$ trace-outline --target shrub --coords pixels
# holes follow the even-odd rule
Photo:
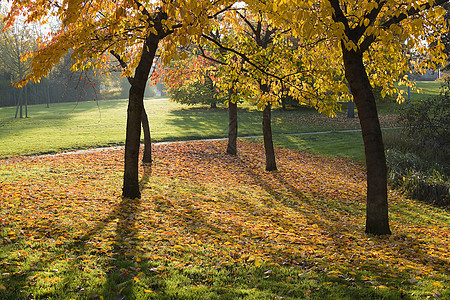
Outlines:
[[[413,197],[429,203],[441,206],[448,206],[450,201],[450,185],[449,178],[450,170],[448,162],[450,161],[450,91],[450,81],[446,80],[439,95],[409,106],[402,113],[400,117],[401,121],[404,126],[402,132],[391,132],[385,135],[384,139],[386,147],[386,158],[389,171],[388,180],[392,187],[403,190]]]
[[[428,98],[428,99],[414,104],[408,107],[401,115],[401,120],[404,125],[403,130],[406,136],[407,136],[415,141],[415,148],[420,148],[430,153],[440,153],[443,161],[450,161],[450,81],[446,80],[441,89],[440,95]]]
[[[188,85],[181,86],[177,88],[167,90],[169,95],[170,95],[170,99],[178,103],[183,104],[191,105],[202,104],[209,104],[212,108],[216,107],[216,103],[218,102],[218,93],[212,82],[211,78],[206,78],[204,82],[198,81]]]
[[[447,176],[444,173],[442,166],[425,161],[418,156],[412,153],[403,153],[397,150],[390,149],[386,151],[386,157],[389,171],[388,174],[388,181],[393,188],[399,189],[404,191],[416,199],[440,206],[449,206],[450,202],[450,183]]]

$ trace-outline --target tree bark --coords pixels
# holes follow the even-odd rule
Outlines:
[[[19,98],[19,104],[20,108],[19,111],[20,117],[22,120],[23,116],[23,88],[20,89]]]
[[[14,100],[16,104],[15,118],[17,118],[19,109],[19,100],[17,96],[16,89],[14,86],[13,90],[13,94]]]
[[[152,163],[151,135],[149,127],[148,117],[146,113],[145,109],[143,106],[142,115],[142,125],[144,136],[144,150],[142,162],[145,163]]]
[[[391,234],[389,226],[388,215],[387,186],[387,168],[381,129],[378,117],[375,99],[363,62],[363,58],[362,54],[354,51],[349,51],[343,46],[343,55],[345,70],[345,75],[350,87],[357,108],[364,142],[367,173],[367,194],[366,217],[366,233],[378,235]]]
[[[265,151],[266,161],[266,171],[273,171],[277,170],[277,169],[274,150],[272,137],[271,124],[271,104],[267,103],[265,108],[263,112],[263,122],[262,120],[263,134]]]
[[[355,103],[353,101],[349,101],[348,103],[347,116],[349,118],[355,118],[354,109]]]
[[[24,97],[25,101],[24,100],[25,104],[24,102],[25,106],[25,118],[28,118],[28,87],[27,85],[24,87],[25,91],[25,99]]]
[[[233,102],[230,98],[229,100],[229,118],[228,139],[228,144],[226,152],[229,154],[233,155],[237,155],[237,139],[238,129],[237,108],[237,102]]]
[[[125,162],[123,188],[122,196],[128,198],[139,198],[141,194],[139,189],[138,170],[139,153],[141,126],[141,121],[143,109],[143,100],[145,89],[149,74],[159,42],[159,38],[155,35],[151,34],[146,40],[139,63],[136,69],[133,81],[130,88],[129,95],[129,102],[127,112],[127,122],[125,148]]]

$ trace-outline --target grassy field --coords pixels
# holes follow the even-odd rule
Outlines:
[[[325,157],[283,149],[277,149],[279,172],[264,172],[263,144],[241,140],[238,145],[241,153],[236,157],[225,155],[226,141],[177,143],[155,146],[155,163],[140,168],[142,200],[121,199],[120,192],[123,163],[123,150],[54,156],[15,158],[0,162],[0,172],[5,180],[0,180],[0,299],[430,299],[449,299],[450,233],[448,211],[411,200],[394,191],[389,192],[392,236],[372,237],[364,234],[365,183],[364,168],[351,160]]]
[[[114,145],[123,145],[125,137],[126,113],[127,100],[108,100],[73,103],[57,103],[48,108],[44,105],[29,106],[29,119],[14,119],[15,107],[0,108],[0,158],[16,156],[49,153]],[[273,113],[273,132],[276,145],[284,145],[298,149],[332,155],[343,155],[362,160],[362,141],[359,133],[335,134],[323,135],[319,138],[314,136],[283,136],[286,134],[321,131],[353,129],[359,128],[358,120],[345,119],[345,107],[344,112],[338,113],[338,118],[331,118],[320,115],[311,109],[304,109],[284,111],[276,108]],[[192,107],[180,105],[163,98],[151,98],[144,101],[149,116],[153,142],[209,138],[227,137],[227,108],[210,109],[206,107]],[[247,105],[239,109],[239,136],[261,135],[261,112]],[[395,118],[389,115],[395,114],[402,105],[389,102],[379,103],[382,127],[391,127],[395,122]],[[412,93],[412,102],[438,93],[440,82],[417,82],[418,87],[423,89],[423,94]],[[350,141],[343,140],[340,136]]]
[[[68,150],[115,145],[123,145],[125,138],[126,116],[126,100],[107,100],[98,102],[90,102],[55,104],[48,108],[43,105],[29,106],[29,113],[30,117],[25,119],[14,119],[14,108],[0,108],[0,158],[16,156],[59,152]],[[190,107],[177,104],[162,98],[146,99],[145,104],[149,117],[153,142],[225,137],[227,136],[228,114],[226,108],[210,109],[206,107]],[[348,120],[343,114],[339,114],[337,118],[331,118],[320,115],[311,109],[289,110],[276,109],[273,113],[273,131],[275,142],[280,145],[286,141],[295,141],[293,137],[287,138],[284,134],[359,128],[358,119]],[[261,135],[261,112],[249,106],[239,109],[239,136],[245,136]],[[320,144],[332,142],[325,136],[321,139],[314,139],[309,136],[294,147],[299,147],[307,141],[310,145],[303,150],[322,148]],[[386,117],[382,120],[385,126],[390,126],[394,119]],[[355,137],[361,135],[356,132]]]

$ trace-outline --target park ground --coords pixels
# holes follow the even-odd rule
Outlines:
[[[142,198],[132,200],[120,198],[123,163],[123,148],[63,155],[31,155],[88,147],[90,135],[85,135],[86,145],[77,146],[84,129],[95,128],[96,141],[89,146],[117,145],[101,130],[123,130],[124,124],[119,112],[120,100],[100,103],[101,119],[95,103],[81,103],[69,109],[62,104],[52,112],[66,109],[65,114],[49,116],[41,113],[42,124],[59,125],[60,137],[37,121],[34,126],[40,140],[63,140],[70,144],[47,143],[19,143],[24,133],[32,131],[31,118],[19,121],[15,131],[5,122],[0,129],[1,139],[9,143],[0,160],[0,299],[321,299],[410,299],[449,298],[450,232],[448,210],[431,206],[409,198],[397,191],[389,190],[391,236],[374,237],[364,234],[365,200],[365,173],[361,155],[362,145],[357,133],[309,135],[287,135],[293,133],[357,128],[357,123],[341,117],[332,120],[307,111],[274,112],[274,133],[279,136],[276,149],[278,172],[264,172],[264,147],[259,139],[239,139],[237,157],[225,155],[226,141],[178,142],[153,146],[154,164],[140,166]],[[158,104],[169,116],[161,128],[173,129],[173,137],[155,136],[155,140],[181,140],[185,136],[195,138],[222,137],[226,129],[226,110],[215,110],[178,108],[173,110]],[[241,135],[259,135],[259,114],[246,109],[241,111]],[[225,127],[218,133],[218,118],[223,115]],[[388,127],[395,119],[387,114],[382,119]],[[199,131],[189,135],[193,123]],[[107,105],[117,112],[110,117]],[[162,100],[145,101],[147,106]],[[89,122],[82,123],[78,118],[90,118]],[[93,109],[76,110],[94,104]],[[203,118],[209,113],[213,114],[210,120]],[[12,148],[28,156],[18,155]]]

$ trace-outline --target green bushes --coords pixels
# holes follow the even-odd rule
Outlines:
[[[215,88],[212,81],[208,76],[204,82],[198,81],[188,85],[183,85],[177,88],[167,90],[169,94],[171,100],[181,104],[193,105],[198,104],[209,104],[211,108],[215,108],[218,101],[218,93]]]
[[[393,132],[385,135],[386,157],[389,171],[388,180],[392,187],[403,190],[415,198],[440,206],[448,206],[450,202],[450,183],[449,178],[450,170],[449,165],[450,155],[450,83],[447,79],[441,90],[441,94],[419,102],[408,107],[401,113],[400,120],[404,129],[400,132]]]
[[[389,169],[388,180],[393,188],[399,189],[404,191],[414,198],[439,206],[448,206],[450,203],[450,184],[448,176],[445,175],[441,166],[423,160],[418,156],[412,153],[403,153],[397,150],[391,149],[387,149],[386,154]]]

